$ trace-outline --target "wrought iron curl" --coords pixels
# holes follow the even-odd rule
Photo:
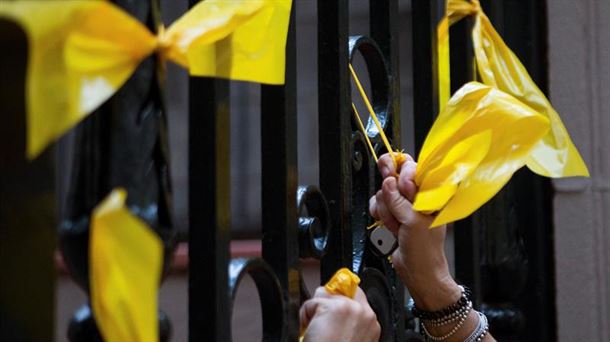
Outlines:
[[[232,313],[234,303],[239,285],[245,275],[249,275],[254,281],[258,292],[261,305],[263,324],[263,341],[282,341],[286,339],[286,333],[287,324],[285,324],[286,314],[287,309],[285,304],[282,289],[279,280],[270,266],[262,258],[233,258],[229,265],[229,293],[231,297],[231,305],[230,312]],[[231,341],[231,336],[227,336],[227,340]]]
[[[319,259],[325,254],[327,249],[328,235],[330,228],[330,215],[327,201],[321,191],[315,186],[310,185],[308,186],[299,186],[297,190],[297,207],[299,235],[299,254],[300,258],[306,258],[311,257]]]

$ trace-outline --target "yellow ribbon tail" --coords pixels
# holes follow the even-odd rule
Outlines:
[[[161,240],[142,220],[134,216],[125,206],[126,192],[122,188],[114,191],[93,211],[90,240],[90,278],[91,304],[96,322],[104,339],[108,341],[158,341],[158,322],[157,293],[160,280],[163,257],[163,246]]]
[[[188,68],[191,75],[222,78],[271,84],[284,84],[285,74],[285,51],[292,0],[239,0],[233,1],[207,0],[198,4],[171,26],[162,39],[164,45],[170,46],[167,56],[173,61]]]
[[[442,109],[450,92],[449,39],[449,26],[467,16],[475,15],[475,24],[472,31],[472,38],[478,74],[484,84],[494,87],[510,95],[544,116],[550,121],[550,129],[537,145],[533,149],[526,163],[528,168],[539,175],[550,177],[589,176],[589,171],[573,142],[559,115],[552,106],[546,97],[533,81],[525,68],[516,56],[505,43],[496,31],[488,18],[482,10],[478,0],[467,1],[463,0],[447,0],[446,15],[437,27],[437,44],[439,79],[439,102]]]
[[[552,106],[547,98],[536,85],[518,58],[508,47],[493,27],[485,14],[481,12],[477,16],[472,34],[478,70],[483,83],[493,86],[509,94],[546,117],[550,122],[551,128],[541,141],[536,145],[527,161],[528,168],[537,174],[548,177],[589,176],[589,172],[586,165],[572,141],[559,115]]]
[[[416,172],[416,180],[419,190],[414,202],[414,210],[426,213],[432,211],[438,212],[431,226],[435,227],[466,217],[492,198],[504,185],[518,169],[524,166],[534,148],[549,129],[550,125],[547,118],[508,94],[491,87],[475,82],[470,82],[463,86],[450,100],[435,122],[424,143]]]

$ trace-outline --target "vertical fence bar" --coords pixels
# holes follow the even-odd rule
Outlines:
[[[388,91],[389,103],[388,109],[389,125],[386,131],[392,140],[392,145],[396,148],[401,147],[401,138],[400,134],[401,128],[400,96],[399,51],[399,9],[397,0],[370,0],[370,36],[377,43],[383,54],[388,70],[389,87]],[[405,340],[404,297],[404,286],[399,277],[392,270],[386,276],[391,287],[392,315],[392,335],[385,338],[401,341]]]
[[[55,247],[56,197],[54,193],[54,165],[51,151],[47,151],[33,161],[26,160],[26,130],[25,99],[24,95],[28,49],[27,38],[23,30],[11,22],[0,20],[0,39],[5,49],[0,62],[0,111],[2,118],[0,125],[0,272],[0,341],[49,341],[54,339],[55,274],[54,253]]]
[[[371,38],[379,45],[389,69],[389,94],[390,104],[388,109],[388,113],[390,120],[390,131],[393,145],[396,149],[401,146],[400,137],[400,86],[399,67],[400,63],[399,58],[399,9],[397,0],[370,0],[370,30]]]
[[[188,171],[189,183],[189,332],[189,341],[221,341],[231,337],[230,294],[228,283],[229,250],[230,234],[230,109],[229,82],[225,80],[191,77],[189,81],[189,167]],[[190,7],[194,6],[199,0],[189,0]]]
[[[454,223],[455,268],[457,280],[471,288],[473,295],[473,304],[478,307],[482,302],[480,260],[480,235],[481,229],[480,224],[477,224],[478,214],[476,213],[469,217]],[[472,42],[470,33],[472,29],[473,21],[470,17],[466,17],[450,27],[449,32],[450,37],[451,91],[452,94],[460,88],[464,84],[475,79],[474,58]]]
[[[442,5],[439,0],[412,0],[412,15],[413,27],[412,31],[413,79],[413,91],[415,147],[416,154],[420,150],[433,121],[439,110],[438,99],[437,36],[437,26],[442,16]]]
[[[230,146],[229,89],[227,81],[204,78],[191,77],[189,87],[189,229],[189,341],[220,341],[230,335],[230,299],[228,285],[228,267],[230,231],[230,199],[229,195],[230,169],[229,152]]]
[[[297,1],[293,1],[287,40],[286,53],[285,86],[261,85],[261,133],[262,177],[262,235],[263,257],[275,272],[283,289],[286,306],[286,318],[283,328],[285,338],[289,341],[296,341],[299,336],[300,278],[296,200],[296,193],[298,177],[297,156],[296,55],[296,23],[295,16]],[[264,319],[281,319],[281,317],[264,317]]]
[[[350,146],[351,131],[350,120],[350,80],[348,74],[348,35],[349,25],[348,0],[331,1],[325,0],[318,0],[318,95],[319,117],[319,159],[320,187],[328,201],[331,218],[331,229],[329,233],[329,248],[322,260],[321,271],[321,281],[325,283],[339,267],[351,267],[352,259],[352,247],[350,221],[350,198],[349,191],[351,184],[351,163],[345,162],[351,159]]]

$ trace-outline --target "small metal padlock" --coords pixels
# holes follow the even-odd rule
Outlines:
[[[369,237],[370,242],[374,246],[377,253],[384,257],[391,255],[398,246],[397,240],[391,231],[382,225],[373,229]]]

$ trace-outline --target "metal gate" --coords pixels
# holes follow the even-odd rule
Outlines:
[[[379,320],[384,341],[420,340],[407,309],[404,288],[387,259],[376,254],[367,236],[369,198],[380,186],[380,177],[351,111],[351,89],[347,63],[359,52],[368,69],[373,104],[394,146],[400,146],[399,21],[397,0],[369,0],[370,36],[349,36],[349,0],[317,0],[318,62],[319,187],[297,184],[296,29],[294,19],[303,0],[294,0],[286,50],[286,83],[282,86],[261,85],[262,219],[262,258],[230,259],[230,89],[228,81],[208,78],[190,78],[189,95],[188,187],[189,195],[189,341],[230,341],[233,298],[243,276],[249,274],[256,283],[262,307],[264,340],[298,340],[298,309],[309,295],[299,267],[302,257],[321,260],[321,282],[325,282],[339,267],[349,267],[361,276],[363,288]],[[67,155],[58,155],[58,176],[56,180],[50,152],[29,165],[23,158],[25,137],[24,118],[6,117],[9,112],[23,113],[23,97],[4,81],[23,82],[26,49],[24,33],[9,22],[0,22],[0,38],[15,48],[1,62],[14,68],[3,68],[0,91],[2,167],[0,171],[0,265],[4,273],[0,296],[0,336],[20,340],[45,340],[53,336],[54,249],[53,212],[58,196],[66,201],[60,213],[59,244],[73,279],[87,290],[89,216],[93,207],[112,189],[120,185],[129,191],[129,207],[158,233],[164,241],[166,270],[176,241],[171,219],[171,196],[161,67],[154,57],[147,58],[119,92],[71,133],[75,148]],[[493,334],[506,341],[555,340],[549,183],[522,171],[496,199],[470,218],[455,224],[455,259],[457,279],[475,290],[475,304],[489,316]],[[414,138],[417,151],[437,112],[435,38],[437,24],[443,13],[443,0],[412,0]],[[544,90],[545,86],[545,1],[482,1],[492,20]],[[452,85],[454,89],[475,76],[467,36],[470,23],[465,21],[451,28]],[[88,306],[84,306],[67,328],[71,341],[101,341]],[[158,1],[114,1],[154,31],[160,22]],[[160,315],[161,339],[167,340],[171,332],[170,318]],[[383,151],[379,138],[370,130],[376,150]],[[27,252],[15,247],[24,243],[31,247]]]

